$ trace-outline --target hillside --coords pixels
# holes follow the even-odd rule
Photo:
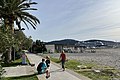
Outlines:
[[[45,44],[55,44],[68,45],[74,45],[79,42],[79,41],[71,39],[63,39],[65,40],[61,40],[48,42]]]
[[[93,47],[99,47],[103,46],[110,47],[120,47],[120,43],[118,42],[111,41],[103,40],[92,40],[80,41],[72,39],[63,39],[65,40],[60,40],[48,42],[45,44],[50,44],[63,45],[75,45],[80,46]]]

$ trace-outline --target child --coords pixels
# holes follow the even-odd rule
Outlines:
[[[49,78],[50,76],[50,71],[49,73],[50,65],[50,60],[49,56],[46,56],[46,62],[45,60],[47,67],[46,74],[46,78]]]

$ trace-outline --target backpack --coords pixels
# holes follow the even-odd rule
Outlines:
[[[42,69],[41,69],[43,65],[42,61],[37,67],[37,71],[42,71]]]

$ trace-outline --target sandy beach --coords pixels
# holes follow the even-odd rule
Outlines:
[[[106,65],[109,66],[117,68],[115,69],[120,69],[120,49],[118,48],[116,49],[96,49],[96,53],[87,52],[89,51],[87,50],[83,52],[85,53],[66,53],[68,59],[75,59],[81,61],[90,61],[98,63],[102,65]],[[46,54],[51,56],[53,57],[58,58],[59,58],[60,53],[59,55],[59,53],[54,53],[52,54]]]

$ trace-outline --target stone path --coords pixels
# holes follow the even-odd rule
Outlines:
[[[51,75],[47,80],[92,80],[88,78],[81,75],[77,76],[79,75],[69,70],[64,71],[63,72],[61,68],[54,63],[52,62],[50,66],[50,73]],[[31,64],[35,64],[35,68],[37,68],[37,66],[41,61],[42,59],[43,58],[39,56],[34,54],[27,54],[27,56],[29,60],[31,63]],[[36,76],[40,79],[38,80],[46,80],[45,75],[46,76],[47,75],[43,74],[42,75],[38,75]]]
[[[34,69],[35,68],[27,65],[26,66],[22,66],[10,67],[4,67],[4,68],[6,72],[2,75],[5,77],[13,77],[22,76],[35,74]]]

